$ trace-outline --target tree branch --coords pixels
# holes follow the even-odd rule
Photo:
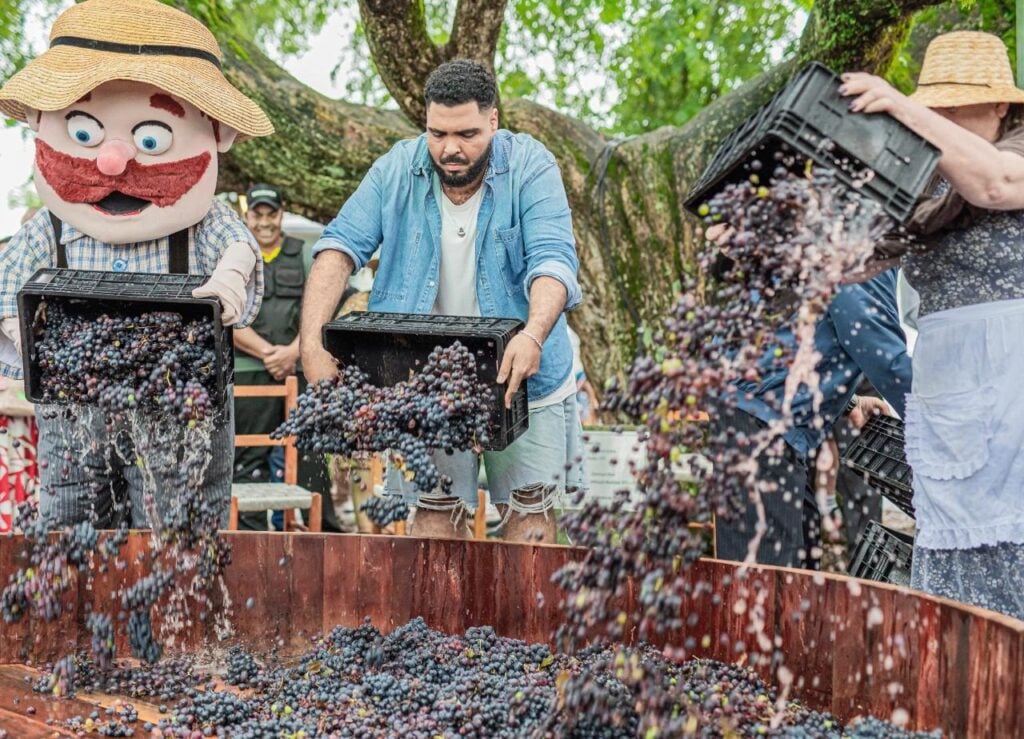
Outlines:
[[[444,54],[446,59],[463,58],[472,59],[483,64],[493,72],[494,57],[504,21],[507,0],[459,0],[454,16],[450,38],[445,47]]]
[[[225,74],[236,87],[261,105],[274,123],[277,132],[271,137],[243,142],[234,146],[220,161],[219,189],[244,192],[254,182],[271,182],[282,188],[289,210],[325,223],[336,215],[340,206],[355,189],[375,160],[387,152],[396,141],[417,135],[419,131],[398,111],[373,108],[330,99],[298,81],[249,41],[234,38],[231,43],[222,44]]]
[[[899,46],[909,29],[913,15],[924,8],[942,4],[942,0],[889,0],[883,3],[876,0],[822,0],[815,4],[801,38],[799,55],[802,61],[814,59],[820,61],[839,73],[854,70],[878,73],[887,70]]]
[[[423,99],[423,87],[427,77],[443,60],[441,50],[430,40],[422,0],[359,0],[360,12],[372,56],[383,82],[407,118],[422,131],[425,119],[425,107]]]

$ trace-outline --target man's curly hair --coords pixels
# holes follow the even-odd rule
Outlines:
[[[485,67],[478,62],[466,59],[457,59],[445,63],[436,68],[427,79],[425,87],[425,99],[428,107],[432,102],[451,107],[475,101],[481,111],[493,107],[497,100],[497,90],[494,77]]]

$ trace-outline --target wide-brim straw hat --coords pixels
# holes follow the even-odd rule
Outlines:
[[[235,129],[243,138],[273,134],[273,125],[261,108],[232,85],[221,72],[221,52],[213,35],[202,23],[185,13],[155,0],[86,0],[67,9],[56,20],[51,31],[49,49],[8,80],[0,91],[0,111],[17,120],[26,121],[26,108],[44,111],[61,110],[71,105],[103,83],[116,80],[127,80],[151,84],[188,102],[212,118]]]
[[[933,39],[927,48],[916,90],[911,96],[913,100],[931,108],[944,108],[986,103],[1024,103],[1024,91],[1016,86],[1006,46],[998,36],[982,32],[959,31],[940,35]]]

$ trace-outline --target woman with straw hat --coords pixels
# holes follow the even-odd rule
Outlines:
[[[1024,133],[1018,108],[1024,101],[1024,92],[1015,86],[1006,49],[999,37],[977,32],[955,32],[936,37],[928,47],[916,91],[908,98],[877,77],[856,73],[843,75],[841,93],[852,98],[851,111],[890,114],[940,149],[939,182],[915,210],[901,258],[907,278],[920,295],[917,344],[913,358],[913,387],[907,403],[906,451],[914,473],[914,502],[918,526],[911,583],[920,589],[1024,618],[1024,394],[1019,386],[1024,373]]]
[[[248,325],[259,311],[262,288],[259,249],[245,225],[231,209],[215,199],[219,157],[239,137],[269,135],[274,129],[262,110],[227,81],[221,70],[221,54],[213,35],[197,19],[155,0],[88,0],[64,10],[51,29],[49,49],[6,82],[0,92],[0,111],[27,124],[36,134],[35,183],[45,207],[26,223],[0,255],[0,375],[20,378],[22,367],[16,293],[39,268],[52,267],[132,273],[193,273],[210,277],[194,294],[219,299],[225,324]],[[135,463],[136,449],[114,441],[123,429],[108,426],[101,414],[39,414],[39,458],[43,459],[41,511],[54,525],[69,525],[88,518],[92,509],[111,511],[115,488],[127,487],[132,526],[147,527],[144,476]],[[201,481],[204,498],[226,521],[232,473],[233,433],[229,402],[213,433],[211,461]],[[178,469],[151,471],[159,510],[177,495]],[[60,460],[75,460],[73,469]]]

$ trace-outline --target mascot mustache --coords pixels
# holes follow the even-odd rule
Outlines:
[[[75,157],[59,151],[37,138],[36,143],[36,165],[47,183],[62,200],[71,203],[96,203],[116,192],[150,202],[159,207],[171,206],[195,186],[209,167],[212,158],[209,152],[178,161],[146,165],[130,160],[122,174],[113,176],[100,172],[94,159]]]

